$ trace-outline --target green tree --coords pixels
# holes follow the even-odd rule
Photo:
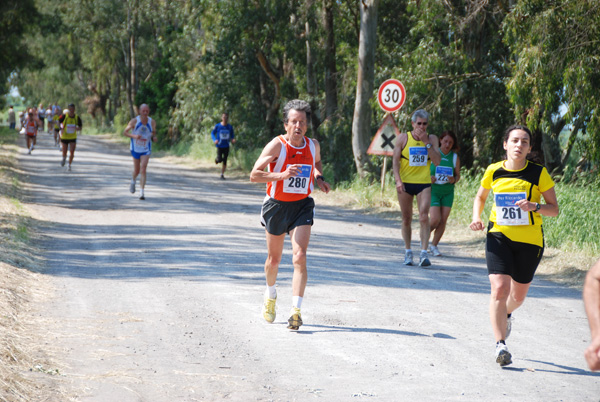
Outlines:
[[[37,27],[31,21],[36,21],[39,16],[33,0],[3,0],[0,4],[0,49],[3,49],[0,53],[0,94],[6,94],[9,90],[9,77],[16,71],[35,61],[35,57],[29,48],[25,37],[26,33],[30,32]],[[5,98],[0,96],[0,108],[4,107]]]
[[[517,118],[531,126],[541,138],[543,153],[548,169],[555,173],[562,173],[576,142],[585,142],[581,148],[583,160],[597,165],[600,161],[600,116],[596,113],[600,106],[598,91],[600,83],[600,3],[592,0],[520,0],[504,24],[506,41],[512,52],[512,76],[507,85]],[[573,127],[565,147],[560,142],[559,134],[566,125]],[[566,106],[567,114],[560,115],[560,106]]]

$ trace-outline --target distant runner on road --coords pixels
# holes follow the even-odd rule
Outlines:
[[[41,123],[38,118],[34,108],[30,108],[28,111],[23,123],[22,124],[25,131],[28,154],[31,154],[36,144],[37,134]]]
[[[230,142],[235,145],[234,131],[232,126],[228,122],[228,113],[223,113],[221,122],[216,124],[211,133],[211,137],[217,149],[217,156],[214,162],[217,164],[222,162],[221,180],[225,180],[224,174],[226,170],[228,157],[230,148]]]
[[[71,171],[71,166],[74,158],[74,154],[76,147],[77,137],[77,133],[82,131],[82,120],[75,112],[75,105],[72,103],[68,105],[67,113],[60,116],[58,120],[59,124],[62,128],[60,137],[62,146],[62,157],[61,166],[64,166],[67,158],[67,151],[69,151],[68,171]]]
[[[544,251],[544,239],[542,227],[542,215],[554,217],[558,215],[559,209],[553,182],[545,167],[527,160],[527,156],[532,150],[532,137],[529,129],[522,125],[513,125],[505,131],[503,146],[506,151],[506,160],[492,164],[486,169],[473,205],[473,218],[470,228],[475,231],[484,230],[481,214],[490,191],[494,192],[494,202],[490,215],[486,243],[486,260],[491,287],[490,308],[490,319],[496,343],[496,361],[501,367],[512,363],[512,356],[505,343],[511,332],[513,319],[512,314],[524,301]],[[541,197],[545,200],[546,204],[541,204]]]
[[[583,293],[584,302],[590,328],[592,338],[589,346],[585,351],[585,358],[591,371],[596,371],[600,370],[600,260],[598,260],[595,265],[591,268],[586,276]]]
[[[145,200],[144,192],[147,174],[147,167],[150,159],[152,142],[157,141],[156,132],[156,124],[154,120],[149,117],[150,111],[148,104],[142,104],[139,108],[139,115],[130,121],[124,131],[123,135],[131,138],[130,145],[130,151],[133,158],[133,171],[130,186],[130,192],[133,194],[136,190],[136,180],[138,175],[140,175],[140,200]]]
[[[266,321],[272,323],[276,316],[276,282],[279,265],[281,261],[286,233],[288,233],[292,243],[294,271],[292,281],[292,307],[288,323],[288,329],[297,330],[302,325],[301,306],[307,281],[306,257],[314,214],[314,201],[310,195],[315,183],[327,194],[330,190],[330,186],[322,175],[322,166],[319,142],[305,136],[310,119],[311,109],[307,102],[300,100],[292,100],[285,105],[283,113],[284,126],[286,133],[275,138],[267,144],[253,167],[250,177],[251,182],[267,183],[267,194],[262,205],[261,222],[265,228],[268,255],[265,264],[265,272],[267,288],[264,298],[263,315]]]

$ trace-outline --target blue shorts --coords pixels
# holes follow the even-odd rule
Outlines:
[[[138,153],[132,150],[130,152],[134,159],[140,159],[141,156],[150,155],[151,153],[151,151],[146,152],[142,153]]]

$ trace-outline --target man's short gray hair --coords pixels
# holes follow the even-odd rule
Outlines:
[[[416,122],[418,118],[429,120],[429,118],[430,114],[423,109],[419,109],[415,111],[412,116],[412,122]]]
[[[292,110],[295,110],[301,112],[306,112],[307,124],[310,120],[311,112],[311,108],[309,103],[303,100],[296,99],[290,101],[284,106],[283,113],[283,119],[285,124],[287,124],[289,116],[289,112]]]

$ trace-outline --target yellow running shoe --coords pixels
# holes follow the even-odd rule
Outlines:
[[[293,307],[291,311],[291,315],[289,319],[288,320],[288,329],[297,330],[298,330],[301,325],[303,324],[301,316],[301,312],[299,308]]]
[[[268,322],[271,323],[275,320],[276,314],[275,310],[276,302],[276,298],[272,299],[267,297],[265,297],[262,311],[264,319]]]

